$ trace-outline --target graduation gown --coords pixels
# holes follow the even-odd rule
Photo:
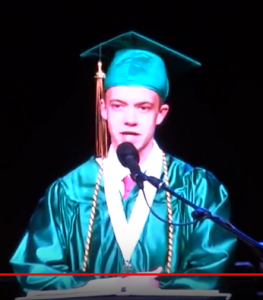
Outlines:
[[[94,190],[99,170],[99,165],[93,156],[88,161],[51,185],[47,190],[45,195],[40,201],[30,221],[27,231],[10,261],[15,273],[80,273],[82,269],[83,259]],[[224,272],[230,260],[236,241],[234,236],[208,219],[195,225],[174,227],[173,238],[172,273],[217,273]],[[194,168],[176,158],[166,153],[168,168],[169,185],[177,192],[194,203],[228,220],[230,213],[227,190],[212,174],[201,168]],[[104,183],[102,178],[99,190],[96,211],[93,228],[87,269],[86,273],[122,273],[124,261],[113,231],[104,192]],[[131,262],[134,272],[144,272],[151,271],[162,265],[164,271],[166,267],[168,240],[168,226],[150,213],[131,258]],[[19,281],[25,291],[75,288],[85,285],[88,281],[101,276],[35,276],[18,276]],[[212,289],[217,288],[219,278],[215,276],[206,277],[174,276],[159,276],[160,288],[201,289]],[[173,223],[193,221],[190,213],[194,210],[172,196]],[[163,219],[167,219],[167,208],[165,191],[157,191],[151,208]],[[127,200],[122,202],[127,219],[131,213],[139,189],[135,186]],[[160,179],[165,180],[163,171]]]

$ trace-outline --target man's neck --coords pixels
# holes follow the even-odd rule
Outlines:
[[[140,160],[139,165],[142,165],[147,159],[151,152],[153,148],[154,144],[153,140],[151,140],[149,144],[143,149],[140,151],[139,152]]]

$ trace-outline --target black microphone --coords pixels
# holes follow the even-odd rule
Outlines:
[[[150,212],[158,219],[163,222],[169,225],[171,224],[174,226],[184,226],[189,225],[196,224],[196,221],[192,222],[182,223],[174,223],[170,221],[163,219],[156,214],[150,206],[147,200],[143,187],[143,181],[147,181],[154,186],[158,190],[162,189],[166,190],[168,188],[163,181],[159,179],[152,176],[148,176],[141,172],[139,165],[139,155],[138,151],[132,143],[128,142],[124,142],[118,146],[116,151],[118,159],[122,165],[130,170],[132,179],[134,180],[143,193],[146,203],[149,208]]]
[[[130,170],[132,179],[135,181],[140,189],[143,189],[143,181],[146,180],[146,176],[141,171],[139,165],[139,160],[140,160],[138,151],[132,143],[128,142],[124,142],[117,147],[117,156],[119,160],[122,165]]]

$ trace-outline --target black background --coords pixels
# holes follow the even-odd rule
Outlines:
[[[261,218],[262,186],[261,108],[262,104],[262,19],[259,5],[227,1],[199,1],[184,1],[184,5],[178,6],[178,1],[158,1],[147,4],[129,2],[75,1],[79,4],[26,5],[22,2],[2,9],[3,32],[1,36],[2,62],[1,130],[1,221],[0,225],[1,239],[0,272],[10,272],[9,260],[20,240],[37,202],[52,181],[68,172],[87,160],[94,150],[94,107],[95,87],[93,78],[96,68],[95,63],[78,57],[81,52],[116,35],[133,30],[156,40],[202,62],[202,68],[196,69],[171,82],[172,88],[170,98],[171,112],[164,124],[157,131],[157,139],[163,149],[193,165],[208,168],[225,184],[230,194],[233,211],[233,224],[254,238],[263,241],[263,231]],[[245,247],[241,245],[237,259],[250,259],[252,253]]]

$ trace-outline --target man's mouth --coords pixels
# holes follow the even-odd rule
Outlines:
[[[139,134],[135,132],[127,131],[123,132],[120,133],[125,136],[130,136],[128,135],[133,136],[138,136]]]

